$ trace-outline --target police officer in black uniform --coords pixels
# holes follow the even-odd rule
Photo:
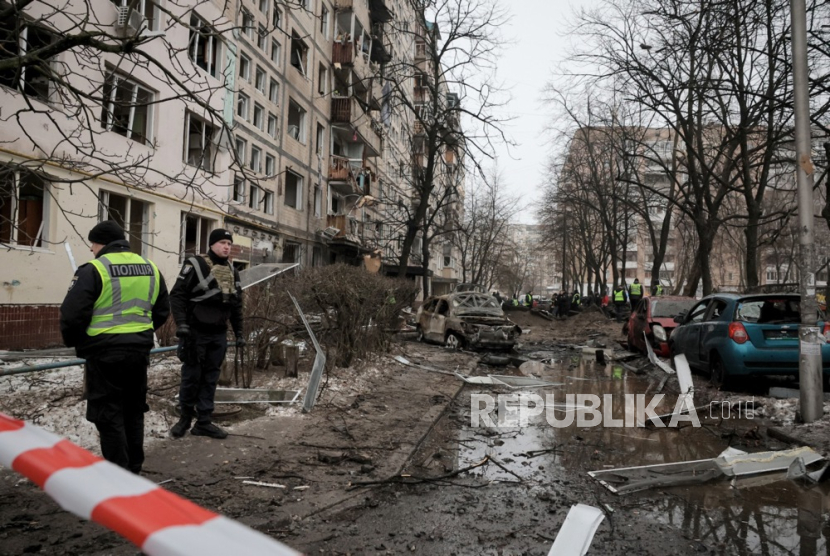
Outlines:
[[[221,439],[227,436],[226,432],[211,422],[216,387],[227,349],[227,324],[229,320],[236,337],[237,346],[244,346],[242,308],[242,293],[239,276],[228,259],[233,241],[232,233],[223,229],[216,229],[209,235],[209,251],[206,257],[199,256],[189,257],[185,262],[170,295],[173,315],[177,325],[176,335],[180,338],[179,355],[183,363],[180,396],[181,419],[171,428],[171,437],[180,438],[190,429],[194,416],[197,421],[190,434]]]
[[[146,400],[149,353],[154,344],[154,332],[166,322],[170,312],[166,284],[154,263],[132,252],[121,227],[115,221],[105,221],[95,226],[88,235],[95,260],[78,268],[60,309],[60,327],[64,342],[68,347],[75,347],[78,356],[86,359],[84,396],[87,401],[86,419],[94,424],[99,432],[103,458],[138,474],[143,466],[144,413],[149,410]]]

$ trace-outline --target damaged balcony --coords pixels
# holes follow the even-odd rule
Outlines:
[[[353,97],[337,97],[332,99],[332,111],[331,115],[333,127],[351,143],[360,143],[364,145],[366,150],[360,158],[380,156],[382,148],[381,140],[382,132],[382,126],[361,107],[357,99]]]
[[[360,174],[363,162],[362,159],[351,159],[345,156],[333,155],[330,158],[329,173],[329,184],[334,190],[343,195],[360,194],[361,190],[358,184],[358,177]]]

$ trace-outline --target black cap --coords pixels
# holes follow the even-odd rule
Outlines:
[[[114,220],[108,220],[98,224],[92,228],[88,235],[88,240],[94,243],[105,245],[117,241],[126,239],[124,231]]]
[[[219,228],[212,231],[209,236],[209,246],[211,246],[215,243],[222,240],[229,240],[233,244],[233,237],[231,233],[227,230]]]

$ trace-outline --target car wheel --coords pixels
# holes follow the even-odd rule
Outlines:
[[[713,354],[710,360],[710,380],[713,386],[721,390],[725,390],[729,388],[732,382],[732,380],[727,371],[720,357],[715,354]]]
[[[460,350],[463,346],[463,341],[455,332],[449,332],[446,338],[445,345],[449,348],[453,350]]]

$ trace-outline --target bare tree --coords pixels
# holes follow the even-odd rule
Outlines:
[[[390,62],[384,70],[384,79],[391,89],[385,98],[386,109],[401,116],[406,125],[402,131],[410,140],[412,154],[405,178],[408,186],[391,219],[403,234],[399,256],[399,275],[405,275],[417,239],[421,241],[421,265],[429,265],[431,238],[444,233],[429,230],[447,225],[440,205],[457,199],[465,167],[477,167],[479,159],[492,157],[494,140],[504,141],[500,120],[492,111],[499,105],[496,97],[499,89],[493,84],[492,76],[501,40],[497,32],[506,19],[496,0],[404,0],[405,9],[414,16],[414,20],[392,21],[390,32],[410,35],[416,47],[414,59],[404,58]],[[447,165],[462,167],[461,181],[457,169],[448,171]]]
[[[495,285],[497,269],[504,264],[512,248],[507,240],[508,227],[518,211],[516,200],[505,193],[503,183],[503,177],[495,166],[487,177],[475,181],[470,189],[466,190],[464,218],[460,229],[455,236],[455,240],[461,254],[462,281],[480,284],[489,289]]]

